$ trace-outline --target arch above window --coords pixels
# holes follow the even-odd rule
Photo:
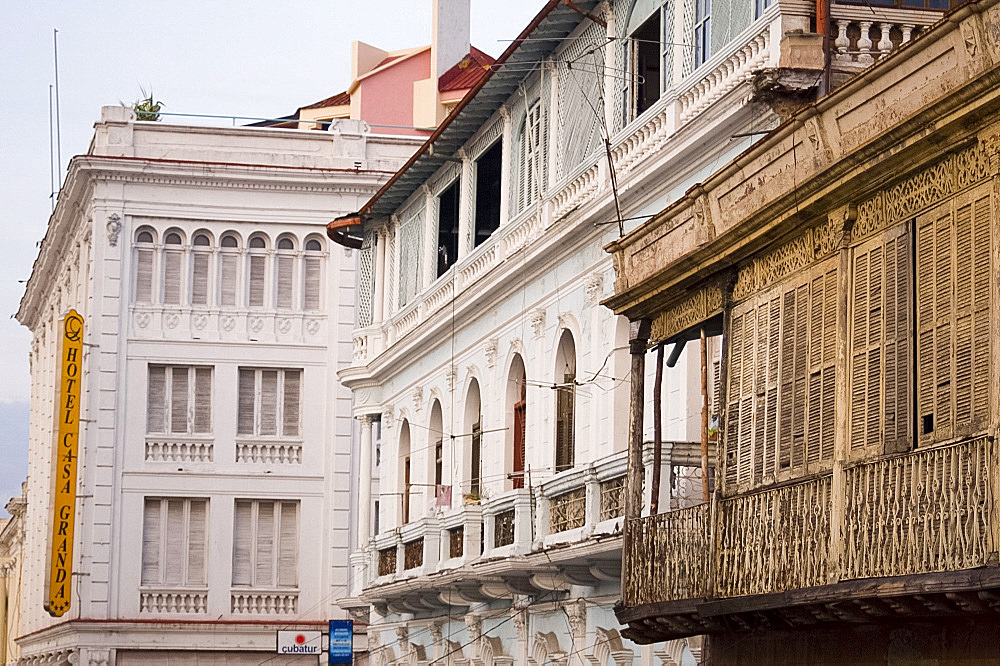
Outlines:
[[[322,252],[322,245],[320,241],[314,238],[307,240],[305,247],[306,252]]]
[[[239,248],[239,241],[237,237],[232,233],[228,233],[222,237],[221,243],[221,247],[226,248]]]
[[[267,243],[264,237],[257,235],[259,236],[254,236],[249,240],[248,247],[251,249],[266,249]]]
[[[149,229],[140,229],[136,236],[136,242],[139,243],[151,244],[154,243],[154,237],[153,232]]]
[[[197,233],[193,239],[193,245],[197,247],[207,247],[211,246],[211,240],[207,233]]]
[[[289,237],[283,237],[278,240],[277,247],[278,250],[294,250],[295,246],[294,241]]]
[[[181,245],[183,242],[180,233],[172,231],[165,234],[164,240],[164,244],[169,245]]]

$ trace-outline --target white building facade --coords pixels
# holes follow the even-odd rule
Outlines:
[[[369,644],[374,663],[591,664],[692,664],[700,659],[697,639],[643,648],[623,638],[612,609],[620,597],[622,489],[626,472],[629,404],[629,325],[600,304],[612,291],[614,272],[603,246],[670,204],[780,121],[770,106],[753,101],[755,74],[809,68],[791,57],[797,36],[809,30],[810,4],[788,2],[619,0],[612,2],[548,2],[484,80],[418,153],[417,157],[353,217],[331,224],[329,236],[336,241],[351,237],[363,243],[353,363],[339,375],[354,394],[354,414],[362,422],[361,482],[352,592],[341,605],[370,611]],[[661,506],[681,507],[701,501],[702,373],[698,342],[690,341],[665,371]],[[715,412],[720,348],[711,329],[706,345],[708,410]],[[689,209],[704,243],[714,235],[710,210]],[[647,446],[645,504],[649,507],[653,456]],[[652,409],[647,409],[646,440],[653,440]]]
[[[73,158],[17,317],[33,333],[30,451],[18,663],[131,664],[295,661],[274,655],[276,629],[320,629],[328,619],[347,616],[334,603],[348,585],[352,448],[351,395],[339,385],[335,371],[350,362],[357,253],[332,244],[321,232],[330,217],[363,204],[416,148],[415,139],[374,135],[362,121],[338,121],[326,132],[254,128],[205,128],[136,121],[130,109],[105,106],[88,154]],[[58,387],[58,321],[73,307],[85,318],[76,538],[72,608],[59,619],[44,613],[52,498],[53,407]]]

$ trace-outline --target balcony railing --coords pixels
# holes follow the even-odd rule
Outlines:
[[[898,9],[891,6],[880,6],[874,9],[866,4],[856,5],[835,2],[830,8],[831,28],[830,37],[833,41],[832,63],[834,68],[852,71],[863,69],[916,37],[921,32],[942,17],[942,11],[931,9],[925,10],[921,7]]]
[[[991,558],[991,532],[1000,529],[995,496],[998,480],[997,446],[985,436],[967,441],[867,462],[793,484],[631,521],[626,525],[623,561],[623,601],[626,606],[709,597],[735,597],[773,593],[855,579],[963,570],[986,565]],[[843,489],[839,496],[832,491],[838,487]],[[836,525],[834,516],[843,516]]]
[[[214,441],[212,436],[200,437],[169,435],[156,436],[152,435],[146,437],[145,446],[145,461],[150,462],[168,462],[172,463],[183,462],[189,463],[202,462],[212,462],[214,455]]]

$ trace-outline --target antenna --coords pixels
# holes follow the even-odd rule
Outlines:
[[[55,126],[56,146],[57,168],[56,172],[58,184],[61,189],[62,183],[62,170],[61,149],[60,126],[59,108],[58,47],[57,38],[58,30],[54,28],[53,33],[54,61],[55,83]]]
[[[50,139],[50,197],[51,207],[54,212],[56,191],[55,180],[54,136],[53,131],[53,85],[49,84],[49,111]]]

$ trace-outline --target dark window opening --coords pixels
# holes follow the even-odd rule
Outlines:
[[[435,485],[441,485],[443,477],[443,443],[440,439],[436,442],[435,449],[435,482],[434,480]]]
[[[705,63],[709,58],[711,54],[711,0],[695,0],[695,27],[694,31],[695,49],[695,67],[699,66]]]
[[[439,196],[437,277],[445,272],[457,261],[459,240],[459,181],[457,180]]]
[[[477,160],[477,167],[474,246],[477,246],[489,238],[491,234],[499,228],[500,220],[501,178],[502,156],[502,143],[498,140]]]
[[[407,456],[404,460],[404,478],[402,502],[402,519],[401,523],[405,525],[409,523],[410,507],[411,467],[411,458]]]
[[[478,497],[480,493],[481,443],[481,424],[478,422],[473,425],[472,431],[471,454],[470,485],[470,494]]]
[[[933,422],[934,418],[933,414],[927,414],[922,417],[922,434],[928,434],[933,432],[934,428],[934,424]]]
[[[636,115],[640,115],[660,99],[661,55],[660,41],[661,33],[660,12],[656,11],[632,36],[636,55]]]

